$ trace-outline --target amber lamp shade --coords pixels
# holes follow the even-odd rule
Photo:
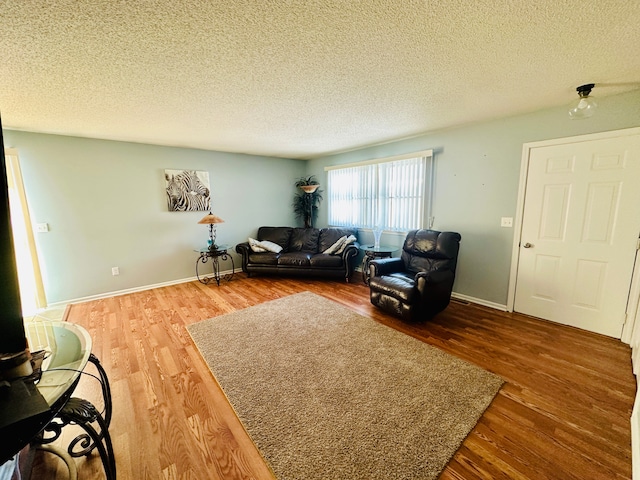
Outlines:
[[[215,225],[220,223],[224,223],[224,220],[210,212],[202,218],[198,223],[201,224],[209,224],[209,235],[208,244],[211,249],[216,247],[215,241],[216,237],[216,232]]]

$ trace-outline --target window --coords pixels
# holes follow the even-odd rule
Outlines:
[[[328,204],[329,216],[328,221],[330,225],[366,228],[380,227],[385,230],[396,231],[406,231],[422,227],[425,223],[425,215],[429,213],[430,203],[427,196],[430,192],[430,178],[432,150],[409,155],[347,165],[328,167]]]

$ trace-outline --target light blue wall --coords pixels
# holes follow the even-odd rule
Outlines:
[[[501,305],[506,305],[513,238],[513,228],[500,228],[500,217],[515,217],[523,143],[640,126],[640,89],[629,93],[599,99],[599,109],[594,117],[584,120],[570,120],[564,107],[436,132],[400,141],[311,160],[306,174],[313,174],[326,186],[325,166],[355,162],[429,149],[435,149],[434,229],[458,231],[463,236],[454,291],[458,293]],[[382,243],[401,246],[404,236],[384,235]],[[327,217],[325,203],[318,219],[318,225],[326,225]],[[370,232],[362,232],[360,242],[372,240]]]
[[[167,212],[164,190],[164,169],[204,169],[210,173],[213,211],[227,222],[218,227],[218,241],[235,245],[264,225],[297,225],[291,207],[295,180],[304,175],[314,175],[326,186],[325,166],[378,158],[432,148],[435,154],[434,229],[459,231],[463,237],[455,292],[502,305],[506,304],[514,229],[500,228],[500,217],[515,215],[523,143],[542,140],[640,126],[640,90],[625,94],[601,98],[598,114],[589,120],[569,121],[565,107],[441,131],[409,139],[303,162],[294,160],[41,134],[5,130],[5,147],[18,149],[33,222],[49,224],[52,231],[35,235],[43,270],[48,301],[52,303],[193,277],[196,254],[193,250],[203,245],[207,236],[206,226],[196,224],[203,214]],[[401,246],[403,235],[385,235],[383,243]],[[326,201],[321,204],[318,226],[327,225]],[[121,276],[111,276],[111,266],[120,266]],[[371,241],[371,232],[362,232],[360,242]]]
[[[42,268],[48,303],[56,303],[106,293],[193,277],[197,255],[193,250],[206,245],[208,226],[197,224],[205,212],[167,212],[164,169],[188,169],[209,171],[213,212],[226,221],[217,227],[218,242],[234,245],[254,234],[260,225],[295,225],[291,205],[297,179],[305,173],[306,163],[295,160],[52,135],[4,130],[5,147],[18,149],[27,197],[34,223],[49,223],[50,233],[36,233],[36,241]],[[111,276],[112,266],[119,266],[120,276]]]

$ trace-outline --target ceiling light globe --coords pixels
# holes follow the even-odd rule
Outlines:
[[[591,117],[594,113],[597,107],[597,103],[593,97],[582,97],[578,101],[573,103],[569,111],[569,117],[572,119],[582,119]]]
[[[571,119],[582,119],[591,117],[597,107],[597,104],[594,98],[590,96],[592,90],[596,85],[592,83],[590,84],[586,84],[579,86],[576,90],[580,99],[572,103],[568,113]]]

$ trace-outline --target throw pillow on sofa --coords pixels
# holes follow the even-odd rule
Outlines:
[[[348,236],[339,248],[335,253],[336,254],[342,254],[348,245],[349,245],[353,243],[358,239],[353,235]]]
[[[248,242],[251,248],[255,252],[265,252],[267,251],[275,253],[279,253],[283,250],[281,246],[273,242],[267,240],[259,241],[249,237]]]
[[[264,240],[260,242],[259,241],[259,246],[263,248],[268,251],[275,253],[279,253],[281,252],[283,248],[279,245],[275,243],[268,240]]]
[[[328,254],[337,254],[339,249],[340,249],[347,240],[347,235],[340,237],[336,242],[324,251],[321,253]]]
[[[248,240],[249,245],[253,252],[259,253],[260,252],[265,252],[268,250],[267,249],[261,246],[259,241],[253,238],[249,237]]]

